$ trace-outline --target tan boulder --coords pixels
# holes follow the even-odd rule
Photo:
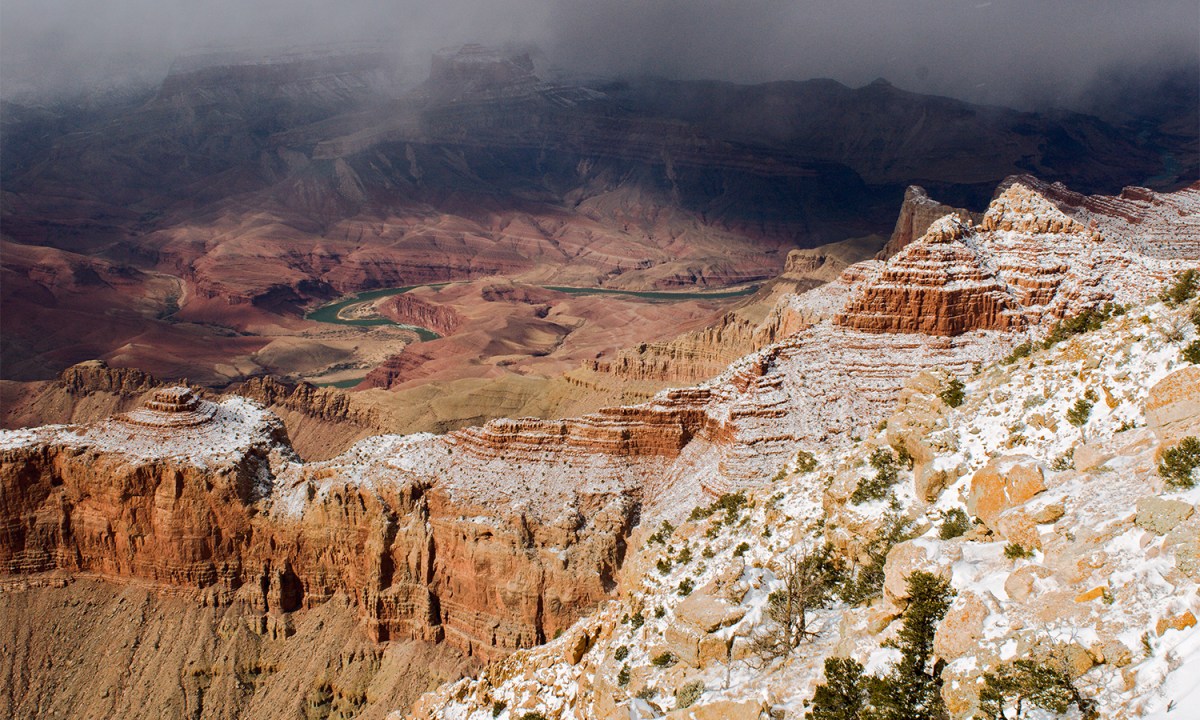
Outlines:
[[[1034,595],[1035,583],[1038,579],[1043,579],[1051,576],[1053,572],[1044,566],[1031,564],[1024,565],[1013,572],[1006,578],[1004,586],[1005,591],[1015,602],[1024,602]]]
[[[884,600],[902,606],[909,596],[907,585],[909,575],[915,571],[926,571],[947,579],[951,577],[951,565],[962,556],[961,546],[957,544],[944,544],[918,539],[896,544],[888,554],[884,569]]]
[[[715,635],[706,635],[699,640],[698,647],[698,666],[705,666],[714,662],[728,662],[730,655],[732,638],[726,638]]]
[[[1038,524],[1046,524],[1056,522],[1065,515],[1065,507],[1062,501],[1052,503],[1048,504],[1034,511],[1032,518]]]
[[[1023,508],[1019,507],[1008,510],[998,516],[996,523],[996,532],[1002,537],[1010,542],[1020,545],[1029,550],[1042,550],[1042,544],[1035,519]]]
[[[1156,624],[1156,634],[1160,636],[1164,635],[1169,630],[1184,630],[1193,627],[1197,624],[1197,620],[1194,614],[1190,611],[1186,611],[1172,616],[1165,616],[1159,619]]]
[[[1074,468],[1078,471],[1083,472],[1093,470],[1102,466],[1114,457],[1115,453],[1098,443],[1080,443],[1075,446],[1072,457]]]
[[[1137,502],[1137,513],[1135,517],[1135,525],[1160,535],[1165,535],[1194,514],[1194,508],[1190,503],[1153,496],[1140,498]]]
[[[1200,366],[1190,365],[1169,375],[1150,389],[1145,406],[1145,413],[1148,425],[1155,430],[1180,421],[1200,419]]]
[[[938,657],[950,660],[963,656],[975,649],[983,635],[985,620],[993,609],[995,604],[979,594],[971,591],[965,591],[960,594],[937,627],[934,643],[934,651]]]
[[[759,720],[765,708],[760,702],[752,701],[738,701],[725,700],[676,710],[667,713],[665,717],[671,720]]]
[[[693,593],[680,603],[675,610],[676,621],[689,624],[706,634],[721,628],[735,624],[746,614],[746,608],[731,604],[724,599],[705,593],[703,589]]]
[[[682,623],[670,623],[663,634],[667,650],[674,654],[681,661],[693,667],[700,667],[700,660],[699,645],[703,633],[690,624]]]
[[[588,632],[583,631],[568,641],[565,655],[565,659],[572,665],[578,664],[582,658],[593,645],[593,639]]]
[[[996,458],[975,473],[971,481],[971,488],[967,500],[968,511],[979,518],[991,529],[996,530],[996,520],[1003,511],[1024,503],[1046,489],[1043,467],[1032,457],[1021,455]]]
[[[1174,551],[1176,567],[1185,577],[1193,577],[1200,576],[1200,515],[1193,515],[1188,519],[1181,523],[1167,533],[1164,542],[1164,548]]]

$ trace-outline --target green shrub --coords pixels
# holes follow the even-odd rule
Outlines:
[[[1195,470],[1200,467],[1200,440],[1195,436],[1189,436],[1182,439],[1179,444],[1164,451],[1158,469],[1159,474],[1170,488],[1187,489],[1195,485]]]
[[[688,518],[694,522],[711,516],[718,511],[724,510],[725,514],[724,523],[731,526],[736,520],[740,512],[747,504],[747,499],[743,491],[736,493],[726,493],[721,496],[709,506],[694,508]]]
[[[1061,320],[1057,323],[1043,342],[1043,347],[1049,348],[1058,343],[1071,337],[1099,329],[1107,319],[1115,315],[1123,314],[1124,309],[1107,302],[1104,306],[1090,308],[1073,317]]]
[[[1188,363],[1200,365],[1200,339],[1196,339],[1187,345],[1181,352],[1181,357]]]
[[[735,549],[733,553],[733,557],[740,557],[750,550],[750,545],[745,542],[741,542]]]
[[[672,561],[668,558],[664,557],[657,560],[656,567],[660,574],[665,575],[669,573],[672,567]]]
[[[614,654],[614,658],[618,661],[622,661],[628,656],[629,652],[629,648],[625,645],[621,645],[615,650]]]
[[[684,685],[677,689],[675,695],[677,709],[681,709],[689,707],[695,703],[701,696],[704,691],[705,687],[702,680],[695,680]]]
[[[665,616],[665,608],[661,605],[655,607],[654,614],[655,618],[659,618],[660,619]]]
[[[639,611],[632,615],[630,620],[632,628],[636,630],[643,626],[645,621],[644,615]]]
[[[891,449],[879,448],[872,453],[869,463],[877,471],[873,477],[860,480],[850,498],[853,504],[860,504],[874,500],[885,499],[890,493],[891,489],[898,480],[900,467]]]
[[[811,453],[804,450],[799,450],[796,456],[796,471],[802,474],[811,472],[817,468],[818,463],[816,457]]]
[[[1004,547],[1004,554],[1006,558],[1013,560],[1032,557],[1034,553],[1030,550],[1019,544],[1010,542]]]
[[[499,717],[504,711],[507,707],[507,703],[503,701],[497,701],[493,703],[492,710],[492,717],[495,718]]]
[[[970,530],[971,524],[966,512],[961,508],[956,508],[941,512],[942,523],[939,529],[939,537],[944,540],[952,539],[963,535]]]
[[[678,661],[675,655],[669,651],[665,651],[651,659],[651,663],[656,667],[663,668],[672,666]]]
[[[687,565],[693,558],[692,552],[690,547],[684,547],[676,557],[676,562],[681,565]]]
[[[961,406],[965,398],[965,385],[959,378],[951,378],[946,387],[939,392],[939,396],[945,404],[952,408],[956,408]]]
[[[523,714],[520,718],[520,720],[546,720],[545,716],[541,712],[531,711]]]
[[[1027,341],[1014,347],[1010,354],[1001,360],[1001,364],[1011,365],[1024,358],[1028,357],[1033,352],[1033,346],[1031,342]]]
[[[1026,659],[1020,659],[983,675],[984,685],[980,692],[980,711],[991,720],[1003,720],[1008,717],[1007,710],[1012,705],[1017,718],[1024,717],[1024,704],[1052,712],[1057,715],[1065,715],[1073,704],[1085,718],[1094,713],[1094,702],[1084,698],[1073,684],[1069,674],[1062,668],[1054,667],[1047,663]]]
[[[630,678],[630,672],[628,664],[622,666],[622,667],[618,674],[617,679],[618,684],[623,687],[629,684]]]
[[[1170,285],[1160,294],[1159,298],[1168,305],[1173,307],[1185,303],[1195,296],[1200,285],[1200,273],[1193,269],[1189,269],[1174,277],[1174,282]]]
[[[658,530],[647,538],[647,545],[657,543],[665,545],[666,541],[674,531],[674,526],[669,522],[664,520],[661,524]]]
[[[1076,427],[1082,427],[1089,421],[1093,403],[1085,398],[1078,398],[1073,407],[1067,411],[1066,416],[1069,423]]]
[[[677,594],[681,596],[689,596],[694,589],[694,581],[690,578],[685,578],[678,584]]]
[[[1051,463],[1051,469],[1060,472],[1069,470],[1073,468],[1073,462],[1074,448],[1071,448],[1059,456]]]

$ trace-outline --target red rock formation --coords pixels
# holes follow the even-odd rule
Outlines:
[[[541,642],[609,593],[623,553],[623,541],[633,521],[633,504],[617,496],[594,496],[559,518],[540,519],[520,514],[502,515],[454,500],[426,478],[387,483],[383,466],[366,476],[343,475],[339,465],[315,464],[272,481],[288,464],[282,424],[241,400],[215,405],[183,394],[154,401],[164,409],[143,411],[137,422],[119,419],[61,434],[55,429],[9,433],[0,452],[1,568],[13,575],[57,569],[94,572],[117,578],[135,578],[200,590],[207,603],[226,604],[243,588],[254,588],[263,612],[291,612],[319,605],[337,594],[354,599],[372,634],[378,640],[406,638],[447,642],[469,653],[488,656]],[[286,483],[303,504],[299,513],[271,505],[287,502],[272,482]],[[170,422],[170,416],[194,413],[191,404],[212,412],[213,417],[185,426]]]
[[[1009,329],[1019,325],[1015,304],[1000,281],[986,268],[980,255],[968,238],[973,231],[959,219],[952,216],[936,222],[918,243],[910,244],[888,262],[881,274],[862,288],[834,321],[846,326],[874,332],[911,332],[939,335],[955,335],[978,329]]]
[[[462,323],[462,319],[453,308],[424,301],[408,293],[390,297],[378,305],[377,309],[380,314],[399,323],[428,328],[444,336],[453,334]]]

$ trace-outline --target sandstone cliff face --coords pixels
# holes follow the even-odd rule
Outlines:
[[[954,216],[935,222],[924,235],[887,261],[873,280],[862,284],[834,321],[842,325],[878,332],[918,332],[953,335],[973,330],[1016,329],[1049,323],[1106,301],[1128,303],[1138,300],[1137,287],[1160,282],[1178,265],[1133,249],[1135,242],[1106,242],[1101,228],[1112,228],[1120,234],[1126,221],[1119,215],[1108,216],[1103,223],[1094,218],[1086,224],[1061,211],[1049,198],[1018,179],[1004,186],[975,228]],[[1178,207],[1194,208],[1200,195],[1189,190],[1172,197]],[[1155,241],[1148,239],[1135,244],[1142,246]]]
[[[337,596],[352,598],[375,640],[404,639],[443,641],[471,655],[486,656],[541,642],[610,592],[634,515],[633,505],[610,495],[591,496],[564,515],[548,519],[524,516],[519,510],[503,517],[453,499],[426,477],[388,483],[387,453],[372,456],[375,463],[353,469],[340,462],[299,466],[287,445],[282,423],[245,400],[233,399],[217,405],[194,399],[174,410],[146,409],[93,426],[14,431],[5,436],[0,465],[6,522],[0,564],[9,575],[66,570],[196,589],[209,604],[226,605],[239,595],[265,612],[310,609]]]
[[[427,302],[408,294],[401,294],[389,298],[379,306],[380,314],[402,324],[408,324],[431,329],[443,336],[453,334],[463,322],[453,308]]]
[[[1017,306],[996,276],[987,269],[981,256],[965,239],[972,230],[954,216],[935,222],[918,243],[909,244],[888,262],[881,274],[853,298],[837,321],[847,326],[874,332],[914,332],[943,335],[956,335],[971,330],[1005,330],[1019,324],[1015,314]]]

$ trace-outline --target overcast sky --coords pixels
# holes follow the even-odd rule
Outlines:
[[[1200,60],[1200,7],[1193,0],[769,0],[6,0],[0,0],[0,77],[7,95],[36,88],[119,84],[134,76],[153,82],[163,76],[173,57],[215,45],[248,48],[355,40],[379,41],[422,70],[432,49],[465,42],[537,44],[553,62],[578,71],[599,74],[645,74],[752,82],[827,76],[855,86],[883,76],[901,87],[983,101],[1025,106],[1050,102],[1073,105],[1085,88],[1114,68],[1194,67]]]

